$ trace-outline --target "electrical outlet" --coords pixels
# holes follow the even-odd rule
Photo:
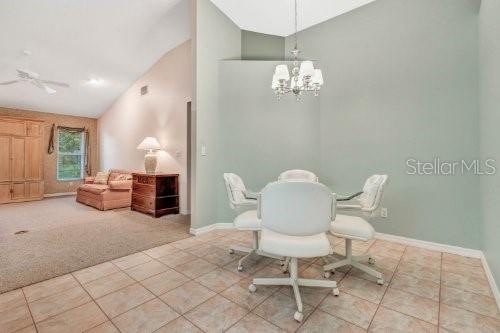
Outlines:
[[[388,216],[388,212],[387,208],[383,207],[382,209],[381,207],[381,217],[383,218],[387,218]]]
[[[202,144],[201,149],[201,156],[206,156],[207,154],[206,148],[205,144]]]

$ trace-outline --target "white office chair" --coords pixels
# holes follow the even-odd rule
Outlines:
[[[289,170],[282,172],[279,176],[278,180],[281,181],[306,181],[318,183],[318,178],[315,174],[311,172],[306,170],[295,169],[293,170]]]
[[[360,262],[368,259],[368,264],[374,264],[374,259],[368,254],[357,256],[353,256],[352,251],[352,240],[356,240],[367,241],[373,239],[375,235],[375,230],[371,225],[361,217],[337,214],[335,221],[331,223],[330,232],[335,236],[344,238],[346,243],[346,255],[342,256],[335,254],[334,255],[341,258],[341,260],[325,265],[324,268],[326,278],[330,277],[332,272],[336,269],[346,265],[350,265],[375,277],[380,285],[384,284],[383,274]],[[336,209],[357,210],[362,212],[368,216],[373,216],[380,203],[382,197],[383,191],[388,179],[387,175],[373,175],[366,180],[363,191],[346,198],[339,198],[338,201],[348,201],[353,199],[358,201],[358,204],[338,204]]]
[[[243,271],[244,268],[243,263],[255,255],[261,255],[277,259],[281,259],[283,258],[262,253],[259,249],[259,232],[261,228],[261,222],[257,215],[257,193],[252,192],[247,190],[242,180],[238,175],[231,173],[224,173],[223,176],[229,200],[230,207],[239,214],[234,220],[233,223],[237,230],[245,230],[252,231],[253,235],[253,241],[252,248],[249,248],[236,245],[231,247],[230,252],[231,253],[237,252],[248,253],[238,261],[238,271]]]
[[[290,259],[290,277],[280,278],[254,278],[252,283],[249,287],[250,292],[255,292],[258,285],[292,285],[297,305],[297,311],[294,315],[295,320],[300,322],[303,318],[303,306],[300,293],[299,286],[332,288],[334,295],[339,295],[336,281],[324,280],[303,279],[298,277],[298,258],[311,258],[325,256],[332,253],[331,245],[326,234],[335,215],[335,207],[336,203],[335,196],[327,187],[319,183],[303,182],[275,182],[267,185],[262,191],[260,199],[261,232],[260,243],[260,250]]]

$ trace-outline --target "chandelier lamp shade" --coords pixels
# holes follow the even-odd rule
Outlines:
[[[295,44],[294,48],[291,52],[293,57],[293,67],[290,72],[287,64],[283,64],[277,65],[272,80],[271,87],[279,100],[282,96],[292,92],[298,102],[303,92],[310,92],[314,93],[314,96],[319,96],[319,92],[324,82],[322,73],[320,69],[315,69],[312,61],[307,60],[301,61],[299,66],[299,54],[297,32],[297,0],[295,0]]]

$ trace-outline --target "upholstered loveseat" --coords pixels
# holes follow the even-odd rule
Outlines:
[[[94,207],[100,210],[106,210],[125,207],[130,207],[131,203],[132,181],[132,175],[129,171],[113,169],[109,171],[109,176],[105,184],[98,184],[94,183],[96,177],[86,177],[84,184],[80,185],[77,191],[76,201]]]

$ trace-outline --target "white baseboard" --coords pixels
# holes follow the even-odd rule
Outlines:
[[[180,214],[185,215],[190,215],[190,210],[180,210]]]
[[[75,195],[78,193],[74,192],[62,192],[60,193],[56,193],[44,194],[44,198],[57,197],[66,196]]]
[[[375,238],[389,241],[406,245],[408,245],[426,249],[464,256],[476,258],[482,258],[482,251],[478,250],[449,245],[445,244],[432,242],[409,238],[405,237],[382,233],[376,232]]]
[[[233,229],[234,227],[233,223],[217,223],[199,228],[190,228],[190,234],[195,235],[195,236],[203,234],[213,230],[228,229]]]
[[[487,262],[486,258],[482,252],[481,254],[481,261],[484,269],[491,289],[499,309],[500,311],[500,291]]]

